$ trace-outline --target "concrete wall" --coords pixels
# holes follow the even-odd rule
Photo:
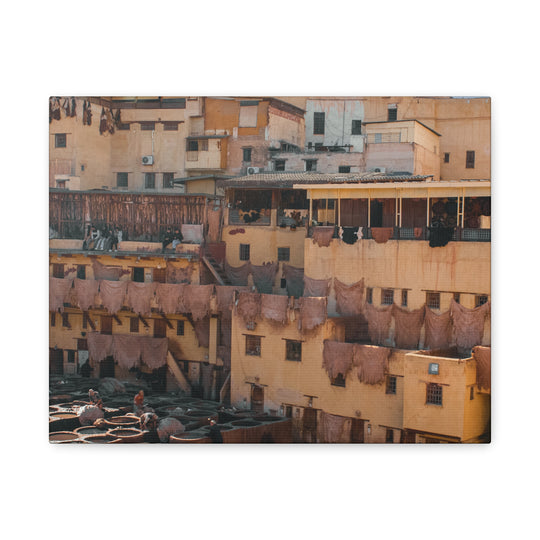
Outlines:
[[[285,171],[291,171],[302,172],[306,170],[306,160],[317,160],[316,169],[317,172],[332,173],[338,173],[340,166],[351,166],[350,172],[364,172],[366,169],[366,155],[362,152],[346,152],[342,153],[328,152],[306,152],[302,153],[280,153],[273,156],[273,159],[285,159]],[[268,168],[272,170],[273,166],[271,160],[268,164]]]

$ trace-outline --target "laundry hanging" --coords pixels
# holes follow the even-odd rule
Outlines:
[[[329,227],[325,226],[321,226],[313,228],[313,243],[318,245],[320,247],[327,247],[329,246],[335,231],[335,227],[333,226]]]
[[[343,242],[349,245],[352,245],[356,243],[359,237],[358,236],[359,227],[341,227],[341,238]]]

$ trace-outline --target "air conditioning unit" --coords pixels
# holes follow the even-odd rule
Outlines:
[[[369,172],[382,173],[386,173],[386,168],[382,167],[374,167],[376,168],[371,168],[370,167]]]
[[[249,175],[256,174],[260,172],[260,168],[258,167],[248,167],[247,170],[247,174]]]
[[[154,161],[154,159],[152,155],[142,156],[142,164],[145,165],[152,165]]]

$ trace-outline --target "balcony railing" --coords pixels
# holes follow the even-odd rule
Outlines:
[[[450,241],[473,242],[491,242],[491,229],[470,229],[457,227],[454,232]],[[401,240],[428,241],[430,237],[430,233],[429,228],[425,227],[418,228],[408,227],[394,227],[393,232],[389,240]],[[362,227],[362,240],[368,240],[373,239],[372,233],[372,229],[367,227]],[[335,226],[333,238],[339,238],[339,227]],[[308,232],[308,237],[312,239],[314,227],[309,227]]]

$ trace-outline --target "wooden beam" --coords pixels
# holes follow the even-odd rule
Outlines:
[[[121,325],[123,324],[121,320],[121,318],[120,320],[116,313],[112,314],[113,318],[117,323],[117,324]]]
[[[93,331],[96,331],[96,328],[94,323],[88,311],[86,311],[82,313],[84,313],[89,324]]]
[[[165,321],[169,329],[173,329],[173,327],[170,321],[166,316],[166,315],[162,313],[160,315]]]
[[[149,326],[149,325],[145,319],[139,314],[138,317],[139,319],[143,324],[147,329]]]

